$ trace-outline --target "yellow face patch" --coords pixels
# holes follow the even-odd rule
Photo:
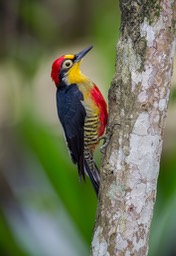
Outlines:
[[[74,59],[74,55],[65,55],[64,58],[67,59]]]
[[[81,62],[80,61],[73,64],[73,65],[68,71],[66,80],[68,84],[72,84],[77,83],[75,84],[84,83],[89,79],[86,76],[81,73],[80,68],[80,64]]]

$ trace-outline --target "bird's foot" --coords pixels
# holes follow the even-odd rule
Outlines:
[[[104,143],[103,144],[100,148],[100,152],[103,154],[105,154],[105,150],[110,141],[111,135],[112,137],[113,129],[115,124],[110,124],[112,125],[108,125],[106,129],[106,134],[98,139],[100,140],[104,139]]]

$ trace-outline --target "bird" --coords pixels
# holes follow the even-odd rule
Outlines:
[[[107,104],[102,94],[94,82],[82,73],[80,69],[80,65],[84,56],[94,47],[90,46],[76,54],[70,54],[64,55],[58,58],[53,62],[51,70],[51,77],[56,87],[56,103],[58,116],[62,125],[68,149],[70,153],[73,163],[77,165],[78,173],[80,180],[85,180],[85,174],[89,177],[98,197],[100,178],[99,171],[93,157],[96,148],[105,131],[108,117]]]

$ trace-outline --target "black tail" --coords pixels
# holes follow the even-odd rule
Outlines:
[[[85,159],[84,161],[84,166],[86,174],[88,175],[94,188],[97,195],[98,197],[99,188],[100,178],[98,169],[95,163],[93,163],[95,162],[91,163],[91,167],[89,166],[87,161]]]
[[[77,163],[78,167],[78,173],[80,181],[82,181],[82,178],[85,182],[85,174],[84,165],[84,161],[83,156],[81,156],[79,162]]]

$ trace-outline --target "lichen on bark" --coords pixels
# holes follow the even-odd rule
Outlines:
[[[133,45],[133,47],[137,54],[139,54],[141,58],[141,66],[145,60],[143,58],[145,54],[146,46],[146,42],[145,37],[141,36],[140,29],[141,24],[144,22],[144,19],[147,19],[149,24],[151,25],[158,17],[159,19],[160,12],[162,8],[160,2],[162,1],[158,0],[141,0],[135,1],[137,0],[128,1],[130,0],[126,0],[124,1],[120,1],[121,17],[121,37],[125,40],[131,38]]]
[[[92,256],[137,255],[135,256],[147,255],[150,225],[153,213],[153,208],[156,196],[157,179],[159,171],[159,166],[167,108],[169,96],[173,57],[175,49],[175,37],[174,30],[176,2],[173,7],[171,1],[137,0],[128,1],[120,1],[121,15],[121,35],[117,46],[116,65],[115,74],[109,92],[109,125],[113,127],[113,131],[110,142],[106,150],[106,154],[103,161],[101,171],[101,179],[99,203],[94,236],[92,244]]]

